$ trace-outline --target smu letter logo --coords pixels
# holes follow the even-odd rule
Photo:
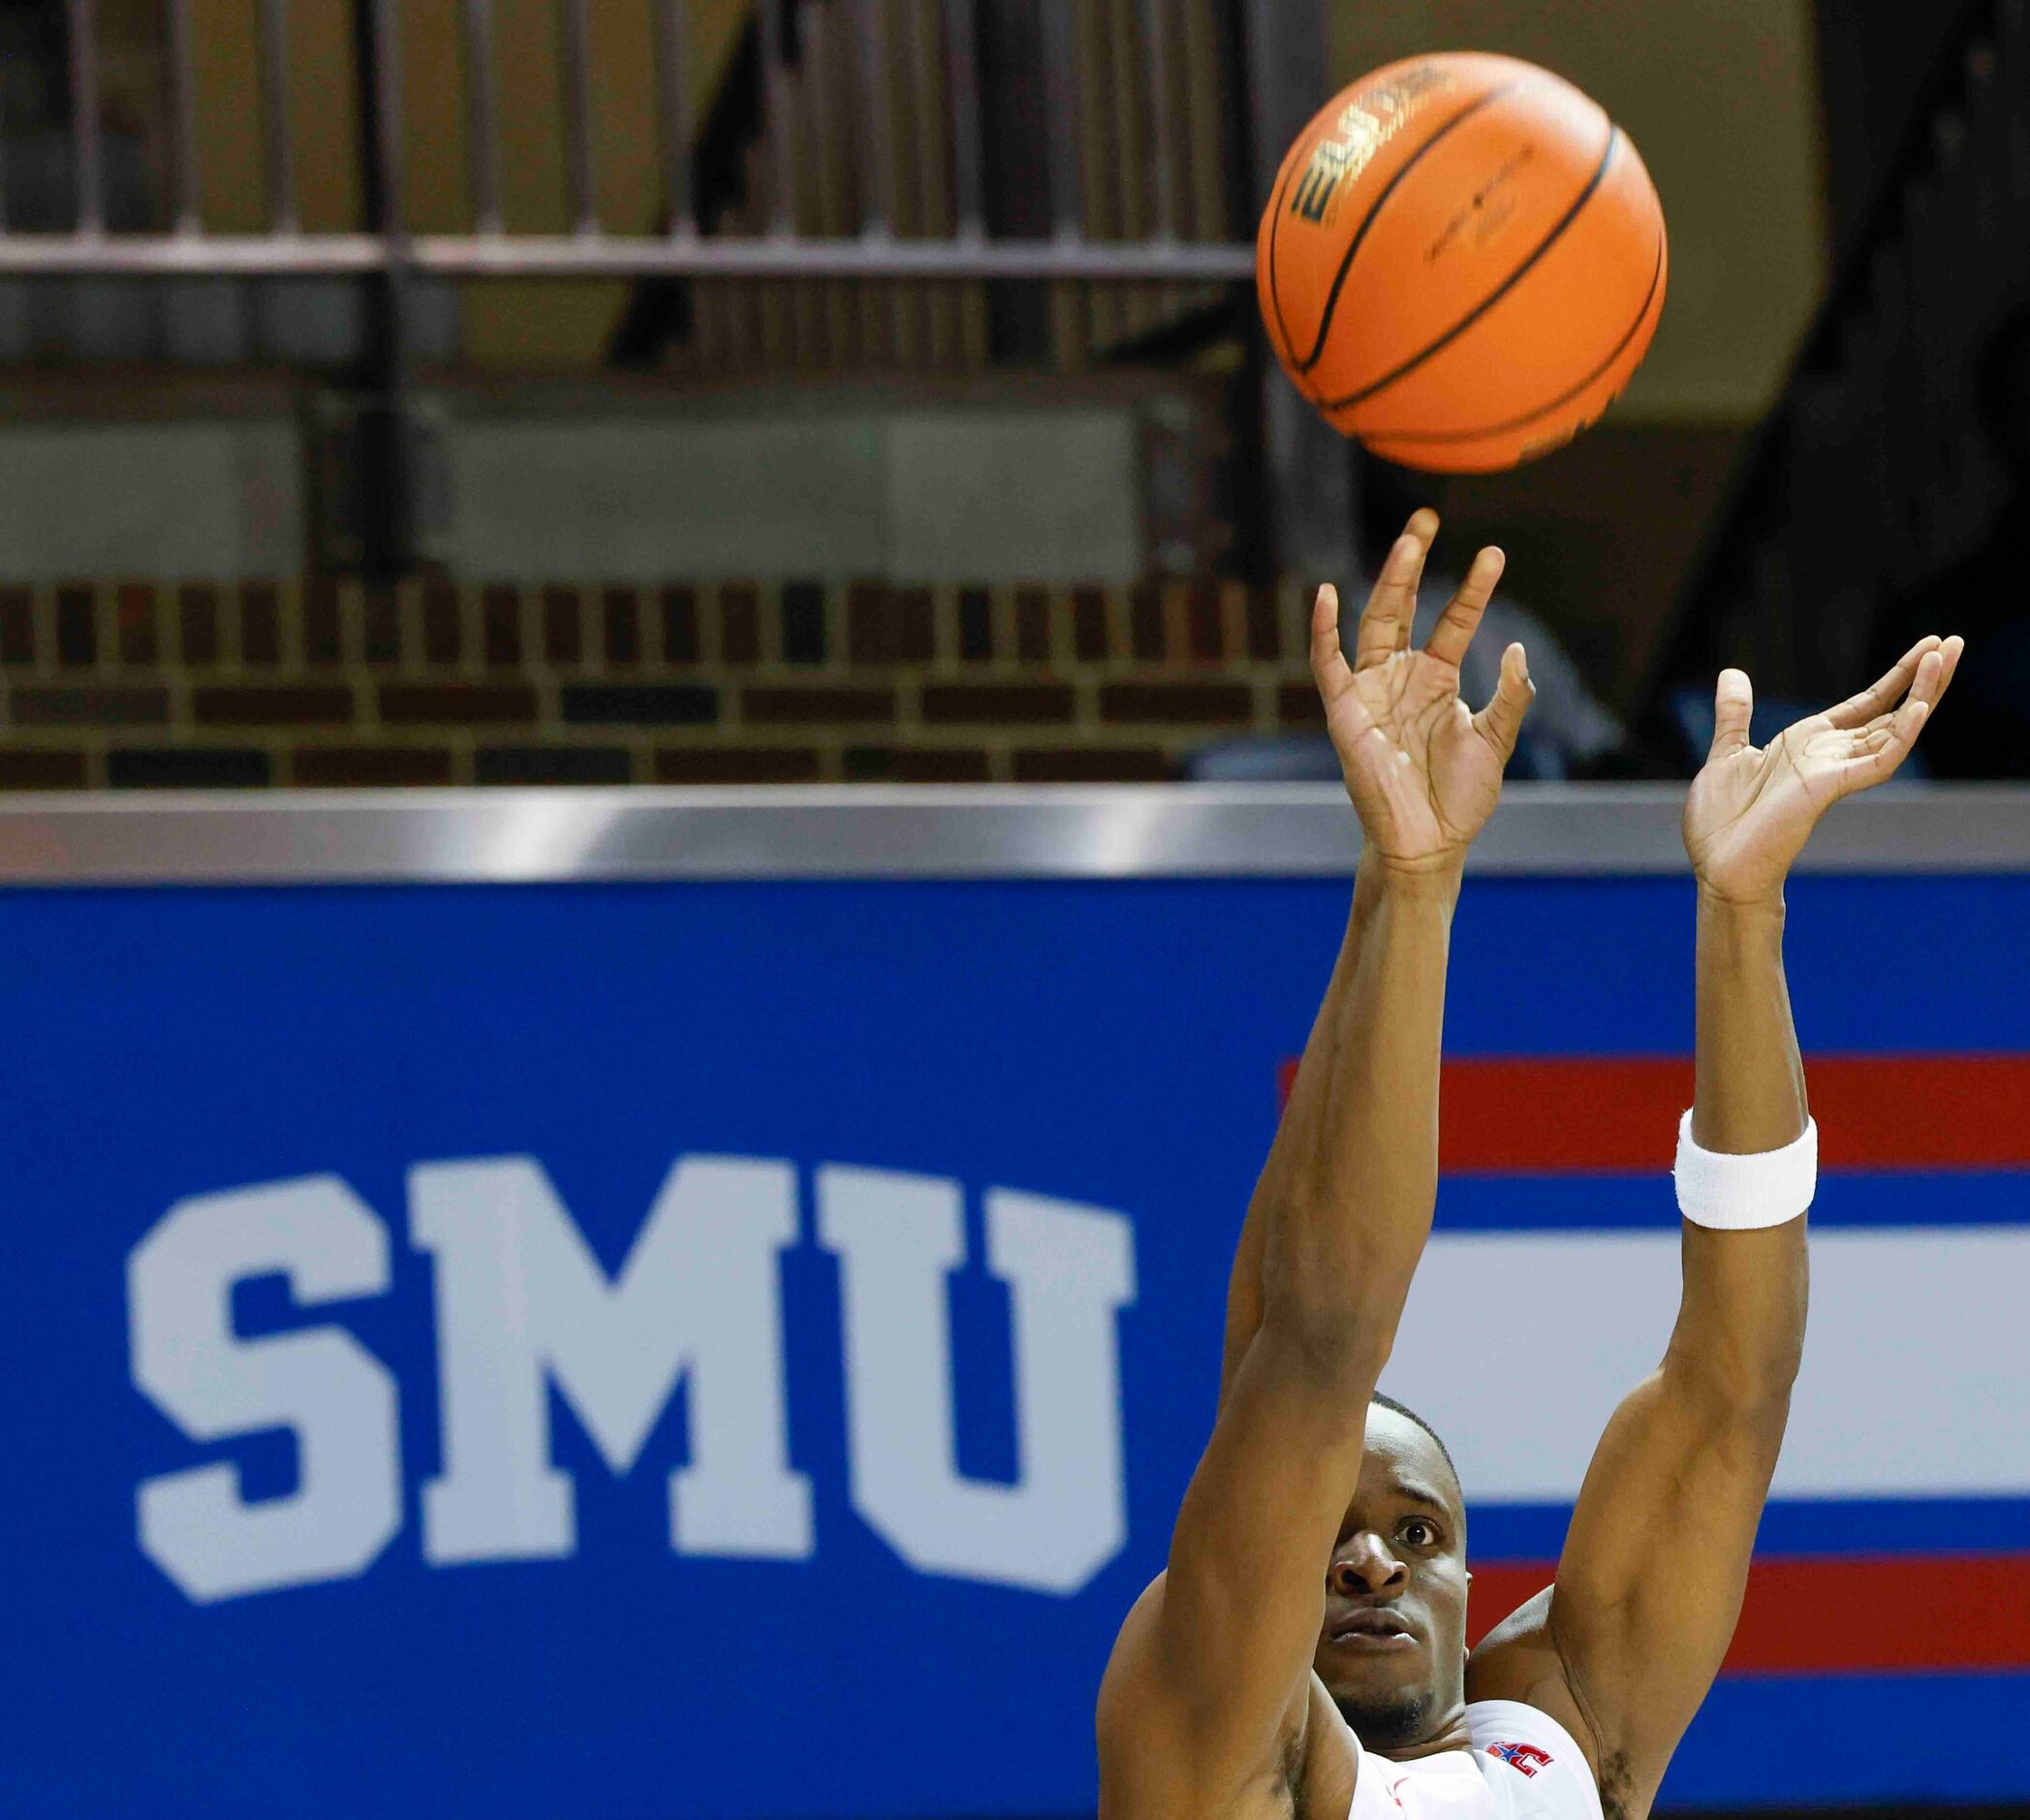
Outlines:
[[[575,1479],[551,1462],[549,1391],[556,1390],[614,1474],[629,1473],[679,1385],[686,1395],[691,1459],[668,1476],[668,1545],[679,1554],[797,1560],[815,1552],[810,1485],[789,1459],[778,1262],[799,1237],[797,1172],[778,1159],[688,1155],[672,1166],[617,1276],[608,1277],[539,1163],[523,1156],[422,1164],[409,1172],[409,1240],[433,1258],[443,1471],[422,1487],[422,1555],[429,1564],[566,1558],[577,1549]],[[1116,1318],[1135,1297],[1132,1227],[1124,1214],[996,1187],[984,1195],[987,1266],[1012,1298],[1019,1477],[1014,1485],[971,1481],[956,1472],[947,1277],[967,1255],[959,1184],[946,1178],[824,1164],[815,1173],[815,1237],[839,1262],[852,1507],[915,1569],[1063,1595],[1078,1591],[1126,1543]],[[403,1526],[398,1384],[387,1365],[338,1324],[243,1339],[232,1328],[234,1284],[280,1274],[298,1307],[386,1294],[390,1286],[389,1228],[343,1179],[324,1175],[194,1197],[173,1205],[128,1257],[132,1381],[194,1443],[287,1428],[297,1439],[297,1486],[286,1496],[247,1501],[233,1463],[205,1464],[145,1480],[137,1492],[140,1548],[190,1599],[201,1603],[360,1575]]]

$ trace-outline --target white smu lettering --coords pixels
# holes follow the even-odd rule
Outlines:
[[[538,1162],[510,1156],[421,1165],[410,1174],[410,1238],[434,1260],[443,1473],[422,1488],[422,1555],[433,1564],[568,1556],[577,1547],[575,1482],[551,1461],[548,1390],[553,1384],[613,1472],[628,1473],[679,1385],[686,1398],[691,1459],[670,1475],[670,1546],[679,1553],[797,1560],[813,1553],[810,1485],[790,1466],[778,1264],[798,1237],[796,1170],[772,1158],[682,1157],[671,1170],[617,1277],[608,1277]],[[1121,1214],[1000,1189],[985,1197],[988,1268],[1011,1291],[1020,1480],[1011,1487],[966,1482],[954,1469],[947,1273],[965,1261],[960,1188],[945,1178],[829,1167],[819,1170],[820,1238],[841,1260],[852,1497],[856,1510],[915,1568],[1062,1594],[1076,1591],[1120,1551],[1126,1536],[1115,1313],[1134,1299],[1132,1227]],[[194,1442],[284,1428],[295,1435],[301,1467],[294,1493],[248,1503],[229,1462],[146,1480],[138,1493],[141,1548],[192,1600],[206,1601],[358,1576],[402,1526],[397,1385],[386,1366],[342,1327],[324,1325],[250,1340],[232,1333],[232,1291],[242,1279],[280,1272],[299,1305],[385,1294],[390,1283],[387,1228],[344,1182],[327,1176],[193,1198],[173,1206],[129,1257],[133,1382]]]

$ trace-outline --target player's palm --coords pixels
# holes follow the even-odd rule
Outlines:
[[[1899,767],[1950,681],[1962,648],[1961,640],[1928,637],[1873,686],[1833,708],[1796,723],[1763,749],[1748,743],[1753,698],[1749,678],[1737,669],[1722,673],[1716,691],[1715,734],[1709,758],[1693,784],[1682,822],[1686,847],[1701,884],[1722,896],[1742,901],[1774,895],[1820,818],[1834,801],[1886,780]]]
[[[1409,649],[1419,579],[1438,518],[1425,510],[1415,515],[1391,553],[1362,613],[1355,660],[1349,665],[1340,645],[1336,590],[1321,588],[1313,622],[1313,666],[1344,778],[1369,842],[1384,858],[1400,864],[1437,863],[1463,851],[1491,815],[1533,692],[1519,644],[1505,653],[1499,691],[1480,715],[1470,712],[1459,694],[1459,667],[1503,567],[1499,550],[1483,550],[1421,652]]]

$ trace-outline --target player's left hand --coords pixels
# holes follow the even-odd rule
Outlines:
[[[1733,669],[1722,672],[1716,688],[1714,736],[1707,761],[1693,783],[1683,817],[1683,838],[1701,887],[1731,901],[1765,900],[1776,895],[1821,815],[1836,800],[1883,782],[1897,770],[1951,681],[1964,645],[1960,637],[1921,639],[1879,682],[1827,711],[1796,722],[1764,749],[1750,744],[1753,691],[1746,673]]]

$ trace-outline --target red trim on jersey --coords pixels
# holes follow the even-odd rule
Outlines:
[[[1680,1114],[1693,1098],[1693,1063],[1686,1057],[1578,1057],[1456,1058],[1444,1063],[1440,1161],[1445,1173],[1497,1175],[1654,1174],[1671,1169]],[[1821,1166],[1832,1170],[1906,1171],[2030,1168],[2030,1122],[2020,1115],[2030,1101],[2030,1054],[1816,1055],[1807,1059],[1811,1106],[1820,1126]],[[1286,1099],[1296,1074],[1296,1061],[1283,1063],[1278,1083]]]
[[[1733,1674],[1818,1674],[1929,1670],[1986,1671],[2030,1669],[2030,1553],[1942,1556],[1782,1556],[1758,1559],[1751,1568],[1746,1599],[1725,1670]],[[1468,1633],[1476,1643],[1495,1622],[1552,1582],[1554,1562],[1475,1562]]]

